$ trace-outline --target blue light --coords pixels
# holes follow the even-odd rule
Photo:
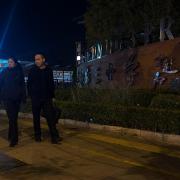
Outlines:
[[[6,59],[0,59],[0,71],[1,73],[3,69],[7,67],[8,67],[8,60]]]
[[[0,59],[0,64],[3,63],[4,64],[8,64],[8,60],[6,59]]]
[[[9,29],[11,23],[13,18],[14,14],[18,1],[19,0],[15,0],[15,1],[11,10],[7,23],[4,31],[0,42],[0,51],[2,49],[5,39]]]

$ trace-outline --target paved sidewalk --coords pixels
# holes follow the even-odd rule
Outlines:
[[[52,145],[50,142],[49,135],[46,123],[42,119],[43,138],[43,142],[39,143],[34,142],[33,137],[32,119],[19,119],[20,139],[19,145],[17,147],[13,148],[8,147],[7,134],[8,123],[6,117],[0,116],[0,179],[35,180],[54,180],[58,179],[63,180],[119,180],[157,180],[167,180],[180,179],[180,175],[179,171],[180,167],[180,148],[176,147],[167,147],[149,143],[135,137],[122,136],[119,134],[109,134],[98,131],[92,131],[85,129],[79,129],[71,127],[63,127],[57,126],[63,135],[63,140],[61,144],[57,145]]]

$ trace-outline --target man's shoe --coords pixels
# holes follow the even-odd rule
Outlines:
[[[41,140],[42,142],[41,137],[35,137],[35,141],[37,142],[41,142]]]
[[[9,145],[9,147],[14,147],[19,143],[15,142],[11,142]]]
[[[60,143],[63,139],[61,136],[57,138],[57,139]]]
[[[57,139],[52,139],[51,142],[53,144],[59,144],[61,142]]]

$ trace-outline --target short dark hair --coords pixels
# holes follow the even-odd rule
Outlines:
[[[43,53],[36,53],[35,56],[38,55],[40,55],[44,60],[45,58],[45,57]]]

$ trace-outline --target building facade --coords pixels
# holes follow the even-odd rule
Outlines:
[[[125,88],[129,87],[136,88],[158,88],[156,87],[168,88],[180,86],[180,38],[176,38],[173,40],[168,40],[163,42],[159,42],[146,45],[136,48],[128,48],[121,50],[117,50],[111,53],[107,54],[100,53],[103,47],[99,47],[92,51],[92,58],[84,60],[82,57],[80,61],[77,66],[77,74],[78,82],[79,86],[83,87],[98,88]]]

